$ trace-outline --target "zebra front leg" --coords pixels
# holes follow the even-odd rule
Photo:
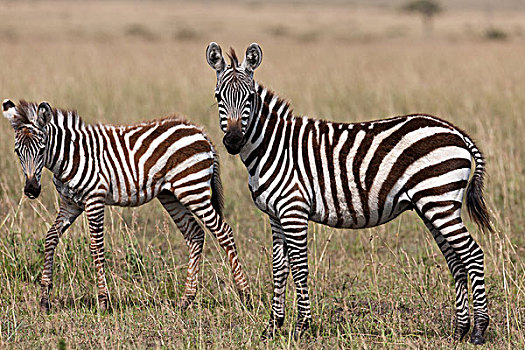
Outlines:
[[[286,285],[289,274],[289,264],[286,240],[284,236],[282,227],[278,219],[270,217],[270,222],[272,231],[273,247],[273,260],[272,258],[273,273],[274,293],[272,301],[272,307],[270,319],[268,326],[262,335],[262,339],[271,338],[275,335],[275,331],[283,325],[285,317],[285,307]]]
[[[179,304],[180,309],[183,311],[189,307],[195,298],[197,290],[197,279],[201,260],[204,241],[204,232],[189,210],[181,204],[175,196],[171,194],[164,193],[158,196],[159,200],[183,235],[186,241],[189,251],[189,260],[184,294]]]
[[[76,206],[65,199],[61,198],[60,203],[60,208],[55,221],[47,232],[45,240],[44,261],[44,266],[41,279],[41,289],[40,308],[42,312],[48,312],[50,308],[49,295],[52,285],[52,280],[54,257],[55,250],[61,236],[82,212],[82,209]]]
[[[308,214],[295,210],[292,214],[281,217],[281,223],[285,236],[288,252],[289,262],[293,279],[296,287],[298,311],[297,320],[294,332],[294,337],[296,340],[309,328],[311,321],[311,317],[310,302],[308,294],[308,286],[307,282],[308,278],[307,238],[308,226]]]
[[[89,198],[85,206],[85,209],[89,224],[90,238],[90,249],[97,275],[98,299],[99,309],[102,311],[106,311],[109,306],[109,296],[105,274],[104,267],[105,262],[104,251],[103,229],[104,221],[104,197],[100,196]]]

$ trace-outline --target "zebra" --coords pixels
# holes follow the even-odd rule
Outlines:
[[[60,198],[59,211],[45,238],[45,254],[41,285],[40,307],[42,312],[50,312],[49,294],[51,289],[54,252],[61,236],[80,214],[85,211],[88,219],[90,236],[90,250],[97,273],[98,305],[102,312],[108,309],[110,302],[104,267],[105,260],[103,238],[104,209],[106,205],[129,206],[139,206],[157,198],[182,233],[189,249],[189,262],[184,293],[177,306],[184,311],[196,297],[197,281],[204,241],[204,232],[196,217],[215,236],[227,255],[240,298],[248,302],[250,293],[248,284],[239,261],[231,228],[223,219],[223,192],[220,175],[219,158],[208,136],[198,127],[174,115],[160,119],[124,126],[98,124],[94,125],[86,124],[75,111],[52,108],[46,101],[38,104],[21,100],[18,105],[7,99],[3,103],[3,115],[10,121],[15,133],[15,151],[21,163],[25,177],[24,193],[31,199],[37,198],[41,190],[41,176],[44,166],[54,174],[53,181]]]
[[[307,236],[309,220],[337,228],[364,228],[380,225],[393,219],[406,210],[414,210],[425,223],[443,254],[455,281],[456,295],[456,317],[454,339],[460,342],[470,329],[468,277],[472,280],[474,325],[470,340],[474,344],[484,344],[484,334],[489,322],[484,280],[484,253],[467,231],[461,219],[462,198],[466,189],[466,205],[470,215],[482,229],[493,232],[483,195],[484,159],[479,149],[467,134],[446,121],[430,115],[410,115],[353,124],[332,122],[295,116],[289,102],[254,80],[254,71],[262,62],[262,49],[255,42],[247,48],[242,64],[232,48],[229,53],[230,65],[226,64],[219,45],[212,41],[206,49],[207,62],[216,71],[217,79],[215,91],[224,146],[231,155],[239,154],[249,173],[249,187],[255,205],[269,216],[273,242],[273,277],[274,287],[270,322],[262,337],[273,337],[275,331],[283,325],[286,283],[290,269],[296,287],[298,312],[294,333],[296,339],[310,327],[311,315],[308,288]],[[476,162],[473,176],[469,184],[472,160]]]

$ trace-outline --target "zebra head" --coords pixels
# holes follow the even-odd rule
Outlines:
[[[38,105],[21,100],[17,107],[11,100],[3,100],[3,115],[10,121],[15,133],[15,152],[18,156],[21,163],[26,180],[24,189],[24,193],[31,199],[37,198],[40,194],[41,188],[40,180],[45,161],[47,138],[46,126],[51,119],[53,112],[49,104],[45,102]]]
[[[230,61],[230,65],[226,65],[220,46],[216,43],[212,41],[207,48],[206,53],[208,64],[217,72],[217,83],[215,91],[215,96],[217,100],[220,120],[220,127],[225,134],[223,140],[224,145],[230,154],[238,154],[246,142],[245,133],[250,120],[250,117],[253,112],[252,108],[255,103],[255,85],[253,77],[254,71],[260,64],[262,60],[262,51],[260,47],[257,43],[253,43],[247,48],[244,60],[240,65],[234,50],[230,49],[229,57]]]

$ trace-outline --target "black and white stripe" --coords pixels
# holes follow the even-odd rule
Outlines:
[[[308,328],[311,317],[308,294],[307,233],[309,220],[339,228],[357,228],[372,227],[388,222],[406,210],[415,210],[432,233],[447,262],[456,282],[456,300],[457,318],[455,339],[463,339],[470,327],[468,300],[467,274],[472,282],[474,305],[474,329],[470,341],[478,344],[484,342],[483,334],[488,325],[487,299],[485,294],[483,252],[467,231],[461,219],[462,201],[466,190],[467,206],[474,219],[481,227],[491,230],[486,207],[482,196],[484,161],[480,151],[466,134],[448,122],[429,115],[411,115],[383,120],[351,124],[337,123],[294,116],[290,104],[253,80],[253,71],[261,62],[262,52],[256,43],[249,46],[243,63],[239,65],[233,50],[230,54],[231,64],[226,66],[219,46],[213,42],[207,49],[208,62],[217,72],[216,92],[221,125],[231,125],[230,116],[241,111],[247,122],[246,130],[226,128],[224,144],[231,154],[239,154],[249,173],[249,187],[256,205],[270,217],[273,237],[273,261],[274,293],[270,333],[283,324],[286,281],[290,269],[297,289],[298,317],[296,336]],[[473,159],[476,166],[470,185],[468,181]],[[229,134],[237,134],[226,142]]]

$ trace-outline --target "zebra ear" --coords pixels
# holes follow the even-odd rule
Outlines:
[[[263,53],[262,55],[262,51],[260,47],[257,43],[253,43],[247,48],[245,58],[242,64],[243,67],[248,70],[252,72],[261,64]]]
[[[45,126],[51,120],[52,116],[52,109],[50,105],[46,102],[41,102],[38,107],[37,110],[37,121],[41,126]]]
[[[211,42],[208,46],[206,50],[206,56],[208,64],[214,69],[216,70],[218,76],[223,71],[224,71],[226,64],[223,56],[221,47],[216,43],[215,42]]]
[[[7,119],[12,123],[13,123],[13,119],[15,115],[16,111],[16,109],[15,105],[11,100],[7,99],[6,98],[3,102],[2,106],[3,112],[3,116]]]

